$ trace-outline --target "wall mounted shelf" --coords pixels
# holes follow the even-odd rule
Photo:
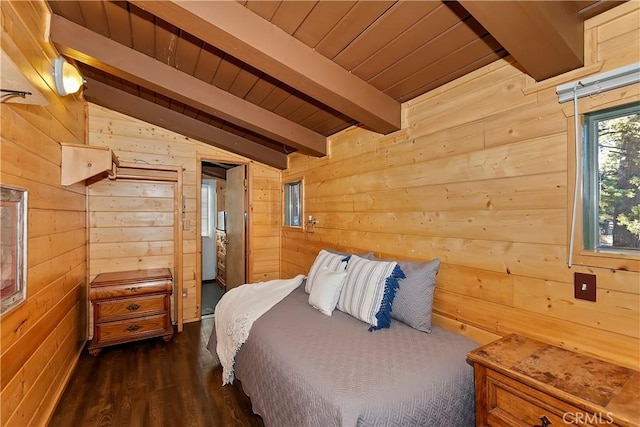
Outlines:
[[[61,143],[62,156],[61,161],[61,185],[71,185],[105,172],[108,174],[111,179],[115,178],[117,167],[119,163],[118,159],[112,151],[107,147],[99,147],[68,143]]]

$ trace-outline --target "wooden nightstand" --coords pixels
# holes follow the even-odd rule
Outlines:
[[[172,275],[168,268],[152,269],[98,274],[91,283],[89,294],[93,307],[93,338],[89,348],[90,354],[95,355],[99,354],[102,348],[106,346],[149,338],[162,336],[165,341],[170,340],[173,334],[170,315],[171,311],[170,301],[173,285]]]
[[[576,425],[587,426],[598,425],[635,426],[640,425],[640,372],[555,346],[515,335],[510,335],[468,353],[468,361],[474,365],[476,410],[476,426],[553,426]]]

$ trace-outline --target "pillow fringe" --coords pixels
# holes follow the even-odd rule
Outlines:
[[[385,287],[380,309],[376,315],[377,322],[377,326],[370,326],[369,331],[372,331],[390,327],[392,304],[397,290],[399,286],[399,279],[407,278],[399,265],[396,265],[391,273],[385,282]]]

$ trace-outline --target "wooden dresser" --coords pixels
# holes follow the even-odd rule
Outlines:
[[[173,286],[172,274],[168,268],[151,269],[98,274],[90,285],[89,296],[93,306],[93,339],[89,347],[90,354],[95,355],[99,354],[102,348],[106,346],[149,338],[162,336],[165,341],[170,340],[173,334],[173,328],[171,322],[171,307],[170,298]]]
[[[216,258],[217,262],[216,269],[216,280],[219,284],[221,286],[226,290],[226,247],[227,241],[225,232],[216,229],[216,243],[217,253]]]
[[[588,426],[597,425],[638,426],[640,422],[640,372],[555,346],[515,335],[510,335],[468,353],[468,361],[474,365],[476,410],[476,426],[558,426],[573,425]]]

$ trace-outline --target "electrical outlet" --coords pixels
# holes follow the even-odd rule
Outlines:
[[[596,275],[576,272],[574,275],[574,298],[579,299],[596,302]]]

